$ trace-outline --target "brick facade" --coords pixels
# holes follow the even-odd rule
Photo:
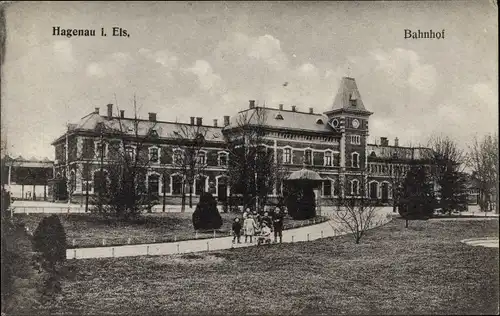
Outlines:
[[[267,114],[263,144],[275,153],[276,158],[291,172],[306,167],[319,173],[326,181],[317,191],[321,196],[324,205],[334,204],[337,196],[348,196],[355,191],[363,192],[367,195],[389,201],[392,197],[391,164],[400,164],[407,165],[409,160],[402,157],[395,159],[386,153],[393,149],[405,148],[386,144],[374,145],[366,143],[369,132],[369,118],[373,113],[366,110],[355,82],[353,78],[343,78],[331,109],[321,114],[310,112],[299,112],[294,106],[291,110],[268,108],[262,108]],[[142,160],[148,160],[152,150],[158,150],[158,159],[150,164],[145,180],[146,185],[151,174],[159,181],[158,192],[161,197],[165,190],[167,204],[180,204],[181,198],[178,188],[180,171],[174,162],[175,151],[179,146],[174,136],[182,126],[199,126],[207,129],[206,142],[203,149],[206,165],[201,175],[201,180],[196,180],[192,187],[197,197],[197,187],[211,192],[221,199],[229,194],[230,188],[226,185],[225,176],[227,160],[220,159],[220,155],[225,155],[227,133],[234,133],[237,129],[226,116],[222,127],[196,124],[193,117],[190,124],[157,121],[155,116],[153,122],[146,120],[141,121],[141,125],[154,124],[158,138],[146,144],[144,150],[138,154]],[[97,110],[71,126],[67,133],[54,141],[56,160],[54,169],[56,176],[62,177],[68,172],[75,174],[76,188],[74,196],[77,200],[87,194],[85,189],[88,183],[90,194],[94,193],[93,186],[94,176],[100,167],[100,158],[96,156],[101,135],[96,128],[98,124],[111,124],[115,121],[131,120],[124,117],[113,117],[109,115],[111,105],[108,106],[108,116],[100,115]],[[105,163],[114,159],[112,153],[117,150],[111,150],[107,147],[103,159]],[[234,117],[260,109],[251,102],[250,108],[238,113]],[[107,146],[113,146],[113,138],[105,136]],[[364,182],[366,186],[364,191],[360,187]],[[66,146],[71,150],[66,156]],[[135,142],[132,136],[130,143]],[[278,187],[276,192],[282,191]]]

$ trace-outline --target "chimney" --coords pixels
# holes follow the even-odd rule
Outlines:
[[[99,107],[96,107],[94,113],[99,114],[99,109],[100,111]]]
[[[224,126],[228,126],[230,123],[230,116],[224,116]]]
[[[394,141],[394,146],[397,147],[399,146],[399,140],[397,136]]]
[[[252,109],[255,107],[255,100],[249,100],[249,108]]]
[[[147,113],[149,114],[149,120],[152,121],[156,121],[156,113],[152,112]]]
[[[219,125],[217,124],[217,122],[218,124],[217,119],[213,119],[213,126],[216,127]]]
[[[279,104],[279,110],[283,110],[283,104]]]
[[[195,117],[190,117],[190,125],[194,125],[195,123]]]
[[[296,106],[295,105],[291,107],[293,112],[296,112]]]
[[[120,118],[124,118],[124,113],[125,111],[124,110],[120,110]]]
[[[309,110],[309,114],[314,114],[314,111],[312,107],[310,107]]]
[[[108,104],[107,107],[107,116],[109,120],[113,118],[112,117],[113,104]]]
[[[380,140],[381,146],[388,146],[389,144],[388,145],[388,141],[387,137],[381,137]]]
[[[202,117],[196,117],[196,125],[201,126],[202,124]]]

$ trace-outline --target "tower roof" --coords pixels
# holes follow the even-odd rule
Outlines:
[[[328,112],[331,112],[341,110],[347,110],[351,111],[360,112],[370,113],[365,107],[358,89],[356,82],[354,78],[347,77],[343,77],[340,84],[339,88],[333,102],[332,107]]]

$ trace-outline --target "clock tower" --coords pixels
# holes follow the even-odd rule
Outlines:
[[[339,179],[344,185],[343,195],[350,195],[351,192],[349,182],[356,179],[361,183],[367,183],[361,179],[362,174],[367,178],[367,173],[365,169],[367,166],[367,152],[368,124],[369,118],[373,113],[366,109],[363,102],[354,79],[349,77],[343,77],[333,103],[331,110],[324,112],[328,119],[328,123],[330,127],[341,135],[340,142],[340,162]],[[359,193],[362,192],[360,187]]]

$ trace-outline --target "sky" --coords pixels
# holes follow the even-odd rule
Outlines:
[[[370,119],[370,141],[388,136],[391,144],[396,136],[401,144],[425,144],[432,135],[451,136],[464,150],[474,137],[498,131],[498,37],[497,6],[487,1],[422,2],[99,2],[20,2],[10,4],[6,10],[7,44],[2,74],[2,141],[7,141],[7,153],[13,156],[54,158],[54,151],[50,143],[64,132],[66,123],[74,123],[98,106],[104,114],[108,102],[124,110],[126,116],[133,115],[133,100],[135,94],[139,117],[147,118],[148,112],[156,112],[159,120],[188,122],[190,116],[201,116],[206,124],[248,107],[248,100],[256,100],[257,105],[276,107],[282,102],[287,109],[295,104],[300,112],[313,107],[316,113],[330,110],[342,76],[354,77],[366,108],[374,113]],[[76,37],[52,36],[56,26],[66,29],[96,29],[96,37]],[[405,29],[444,32],[444,39],[404,39]],[[130,36],[111,36],[113,26],[125,29]],[[106,29],[107,37],[100,36],[101,28]]]

